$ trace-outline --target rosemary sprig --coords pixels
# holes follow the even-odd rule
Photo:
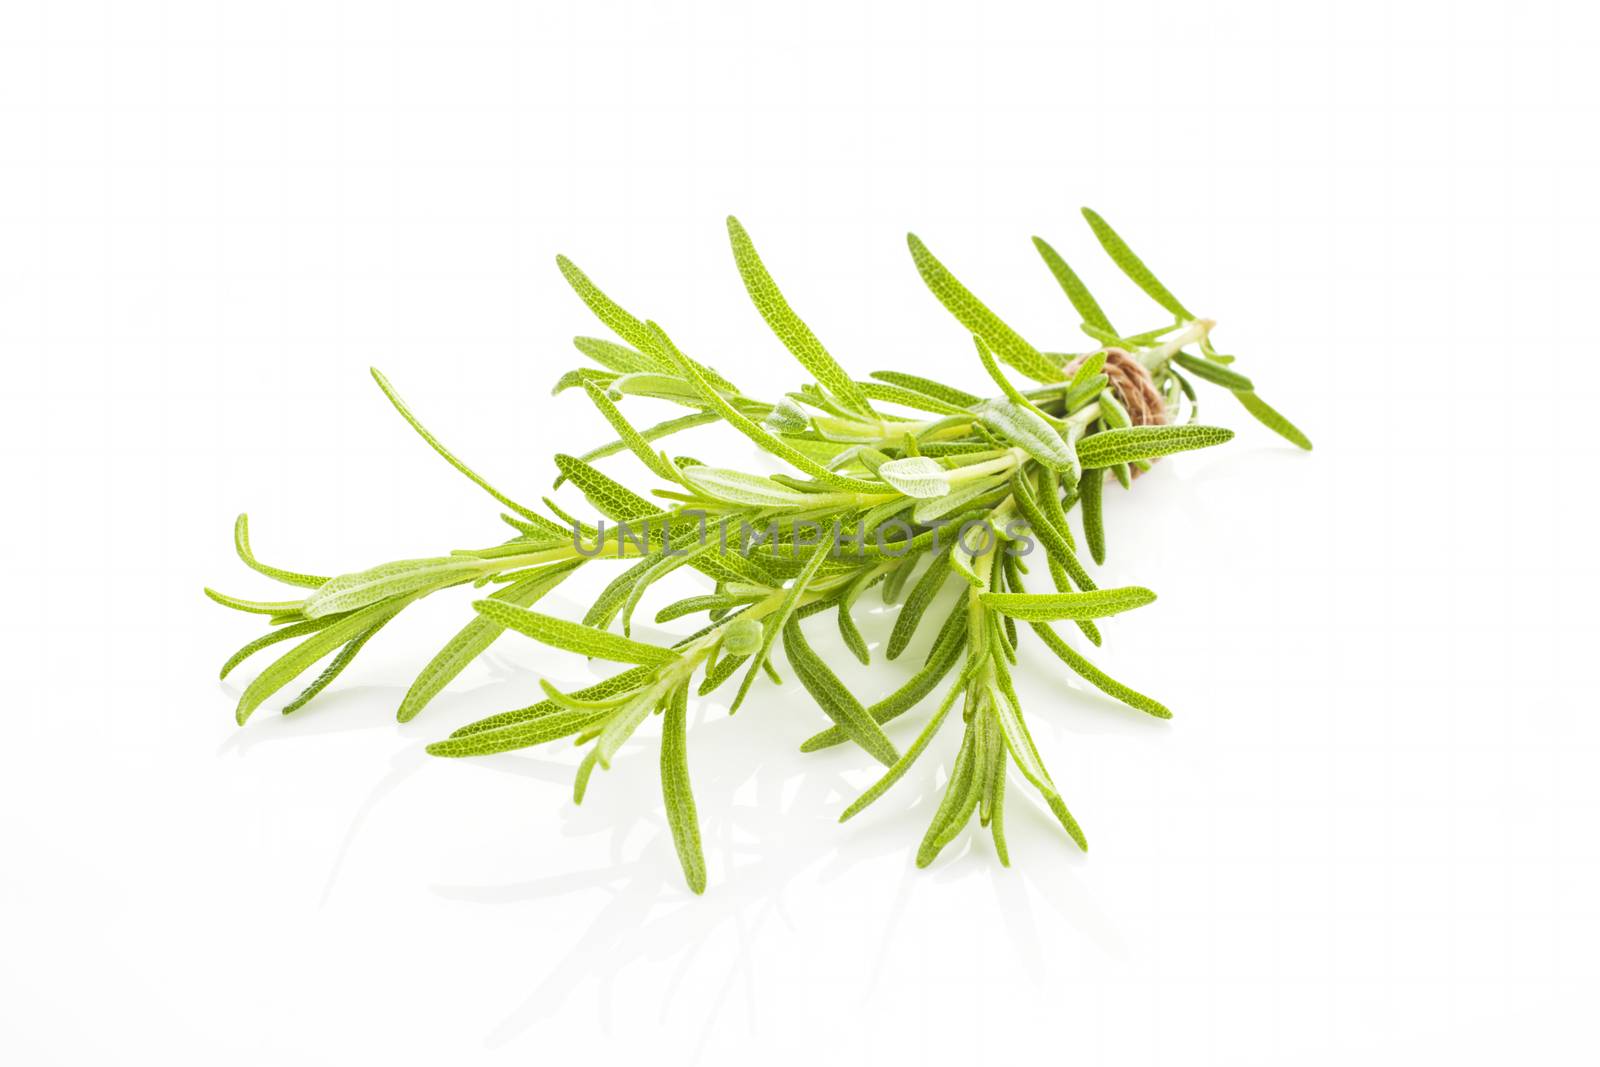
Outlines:
[[[967,333],[998,393],[986,398],[919,375],[877,370],[868,381],[852,379],[780,291],[743,226],[728,219],[735,264],[757,311],[812,379],[772,402],[747,395],[715,369],[684,354],[659,325],[625,310],[563,256],[557,264],[579,297],[618,340],[577,337],[576,348],[596,365],[562,374],[554,389],[587,397],[617,437],[581,456],[556,455],[557,485],[572,482],[596,514],[591,524],[545,498],[543,512],[504,495],[432,436],[379,371],[373,377],[396,409],[433,450],[497,501],[514,536],[486,547],[384,563],[356,573],[326,577],[270,566],[254,556],[244,515],[234,527],[237,554],[252,570],[301,592],[297,600],[251,601],[206,590],[223,606],[267,617],[272,629],[227,659],[223,675],[273,644],[295,642],[245,687],[236,708],[238,722],[324,659],[328,665],[282,709],[293,713],[325,688],[390,620],[415,601],[452,586],[496,587],[473,602],[474,615],[421,670],[397,710],[402,722],[415,717],[507,629],[557,650],[629,665],[600,683],[567,693],[542,680],[543,700],[463,726],[428,750],[447,758],[503,752],[568,737],[588,746],[573,789],[580,803],[595,767],[608,768],[631,735],[653,714],[663,715],[660,774],[668,821],[688,885],[701,893],[707,879],[688,767],[687,710],[691,685],[703,697],[742,675],[730,708],[736,711],[761,675],[777,676],[771,660],[776,644],[831,725],[801,746],[807,752],[851,741],[888,769],[840,818],[851,819],[906,774],[959,703],[963,737],[939,806],[916,856],[926,866],[976,814],[1006,864],[1005,781],[1015,768],[1081,848],[1087,844],[1031,738],[1011,676],[1023,622],[1067,668],[1134,710],[1166,719],[1168,708],[1101,672],[1052,627],[1069,621],[1098,646],[1097,620],[1149,604],[1155,595],[1142,587],[1098,589],[1083,564],[1067,516],[1078,508],[1083,542],[1096,563],[1104,560],[1103,489],[1109,473],[1123,486],[1158,457],[1226,442],[1232,431],[1198,424],[1194,379],[1227,389],[1261,422],[1304,449],[1310,440],[1255,394],[1253,383],[1212,347],[1213,321],[1193,316],[1103,219],[1085,209],[1090,226],[1117,266],[1176,321],[1141,333],[1120,336],[1076,272],[1040,237],[1034,243],[1099,348],[1072,358],[1036,348],[989,309],[915,235],[908,238],[915,267]],[[875,704],[860,702],[809,643],[802,621],[832,610],[845,646],[865,665],[871,654],[851,612],[872,585],[900,607],[884,656],[895,660],[907,650],[927,612],[953,582],[963,590],[919,668]],[[724,422],[797,472],[767,476],[668,455],[658,443],[689,428]],[[703,628],[667,647],[634,639],[630,622],[655,582],[685,566],[709,578],[712,591],[660,607],[658,623],[705,613]],[[537,611],[537,601],[582,567],[613,559],[628,563],[577,622]],[[903,754],[882,729],[935,691],[955,671],[936,710]],[[660,484],[644,497],[593,465],[621,451],[632,451]],[[641,428],[623,412],[637,397],[672,403],[689,413]],[[1054,590],[1034,593],[1023,585],[1030,553],[1041,547]]]

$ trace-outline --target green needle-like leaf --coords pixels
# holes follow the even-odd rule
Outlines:
[[[1183,320],[1196,319],[1159,280],[1103,218],[1086,206],[1082,212],[1102,246],[1125,275],[1161,306]]]
[[[1067,388],[1063,400],[1063,408],[1070,413],[1074,413],[1091,403],[1097,402],[1099,396],[1109,383],[1109,377],[1103,373],[1096,373],[1081,380],[1077,374]]]
[[[1086,286],[1055,249],[1042,238],[1036,236],[1032,238],[1035,247],[1082,319],[1084,323],[1113,334],[1116,332],[1110,321]]]
[[[308,618],[318,618],[362,608],[394,596],[403,595],[434,586],[459,582],[484,573],[485,561],[470,557],[448,556],[390,562],[364,571],[339,576],[328,581],[307,599],[302,610]]]
[[[993,706],[998,716],[1008,751],[1022,773],[1041,794],[1068,834],[1082,850],[1087,850],[1086,837],[1061,798],[1042,761],[1022,719],[1020,710],[1007,694],[996,692]]]
[[[598,752],[592,747],[580,763],[574,778],[573,795],[573,801],[575,805],[582,805],[588,785],[598,761]]]
[[[677,655],[668,649],[631,640],[615,634],[533,611],[501,601],[486,599],[473,602],[475,610],[502,626],[554,647],[594,658],[645,665],[662,665],[677,659]]]
[[[768,433],[729,404],[681,354],[658,326],[651,324],[664,348],[686,378],[697,385],[710,405],[718,411],[729,425],[743,433],[763,449],[801,470],[828,488],[844,491],[872,493],[882,491],[881,484],[838,475],[799,451],[783,440]]]
[[[591,384],[604,388],[608,395],[614,399],[619,399],[624,396],[637,396],[663,400],[698,409],[702,406],[698,392],[688,383],[676,376],[658,372],[642,372],[618,376],[605,381],[605,377],[588,371],[589,376],[584,379]]]
[[[313,633],[337,621],[337,619],[318,619],[281,626],[249,642],[233,654],[224,664],[219,673],[219,678],[224,679],[238,666],[255,653],[280,642]]]
[[[1076,445],[1077,458],[1086,469],[1113,467],[1119,463],[1125,463],[1223,444],[1234,437],[1233,431],[1219,427],[1192,425],[1173,426],[1167,425],[1131,427],[1104,431],[1082,438]]]
[[[652,473],[669,481],[682,482],[681,472],[664,455],[653,448],[628,421],[603,390],[589,382],[584,382],[583,387],[590,398],[620,437]]]
[[[1056,471],[1073,471],[1077,469],[1078,456],[1049,422],[1029,406],[1021,406],[1009,400],[997,398],[987,402],[977,410],[980,421],[997,435],[1021,448],[1037,461]]]
[[[1077,674],[1106,694],[1128,706],[1157,718],[1167,719],[1172,717],[1171,711],[1159,702],[1132,689],[1106,674],[1072,648],[1044,622],[1033,622],[1032,628],[1042,641]]]
[[[452,732],[449,738],[454,739],[476,734],[525,724],[563,710],[556,702],[547,699],[529,706],[495,714],[465,725]],[[602,701],[645,686],[654,678],[657,667],[645,665],[632,667],[586,688],[569,693],[570,697],[593,701]]]
[[[582,732],[607,719],[613,713],[608,711],[583,712],[560,709],[548,714],[519,723],[449,738],[428,745],[426,751],[432,755],[452,758],[488,755],[534,746]]]
[[[1021,514],[1028,524],[1028,532],[1042,543],[1050,557],[1059,559],[1072,556],[1073,552],[1063,532],[1043,509],[1027,478],[1020,471],[1012,476],[1012,495]]]
[[[246,514],[241,513],[236,520],[234,533],[236,551],[241,560],[257,572],[285,584],[313,588],[321,586],[329,578],[288,571],[262,563],[255,558],[250,546],[248,530],[248,519]]]
[[[638,695],[635,699],[612,711],[597,733],[594,750],[597,761],[602,769],[609,769],[616,754],[633,733],[650,715],[656,703],[653,693],[648,691]]]
[[[720,416],[713,412],[698,412],[671,419],[637,430],[637,435],[647,441],[654,441],[685,430],[717,422]],[[629,450],[628,442],[620,438],[584,453],[578,458],[588,463]]]
[[[1106,557],[1106,543],[1102,510],[1102,501],[1105,476],[1099,468],[1089,467],[1084,472],[1078,483],[1078,493],[1085,540],[1089,548],[1091,557],[1097,565],[1103,565]]]
[[[849,820],[881,796],[898,781],[923,753],[945,719],[955,699],[961,692],[961,686],[952,687],[936,712],[904,754],[892,764],[886,773],[841,813],[838,820],[842,823]]]
[[[659,350],[648,324],[629,313],[597,287],[579,268],[564,256],[557,256],[558,268],[579,297],[600,321],[640,353],[650,360],[657,370],[671,371],[671,364]],[[737,393],[737,389],[712,368],[696,364],[701,374],[717,388]]]
[[[801,508],[816,505],[816,495],[803,493],[782,485],[769,478],[737,471],[696,465],[683,471],[684,481],[710,499],[755,508]]]
[[[751,598],[730,596],[725,594],[711,594],[687,597],[659,610],[654,619],[659,624],[702,611],[716,612],[742,606],[751,602]]]
[[[644,372],[660,369],[660,364],[653,359],[629,347],[604,339],[579,336],[573,339],[574,346],[583,354],[609,370],[621,374]]]
[[[1107,360],[1107,351],[1101,350],[1084,357],[1067,386],[1067,405],[1069,409],[1072,405],[1071,401],[1073,393],[1085,386],[1097,376],[1101,374]]]
[[[1005,485],[1008,479],[1006,473],[998,473],[987,478],[967,481],[944,497],[919,501],[912,511],[913,521],[919,524],[932,523],[956,511],[995,503],[998,501],[986,499],[995,494],[996,490]]]
[[[870,655],[866,642],[852,616],[852,609],[859,597],[870,585],[882,580],[886,575],[876,567],[865,569],[859,578],[852,582],[840,598],[837,608],[837,623],[841,638],[846,646],[863,666],[869,665]]]
[[[542,703],[554,704],[551,714],[556,710],[587,712],[614,712],[638,699],[642,693],[637,689],[606,698],[587,699],[559,690],[548,678],[540,678],[537,683],[547,699]],[[580,739],[580,743],[593,737],[593,732],[588,737]],[[529,720],[542,716],[529,716]]]
[[[633,586],[638,583],[662,556],[657,553],[641,558],[610,581],[592,603],[581,620],[583,625],[603,630],[608,628],[628,599]]]
[[[1254,387],[1251,379],[1217,362],[1179,352],[1171,356],[1171,362],[1190,372],[1196,377],[1235,391],[1251,391]]]
[[[505,628],[495,620],[482,614],[476,614],[434,657],[419,673],[401,703],[396,715],[400,722],[410,721],[478,656],[489,648]],[[527,608],[568,577],[582,560],[552,565],[529,574],[491,595],[490,599]]]
[[[569,389],[579,387],[586,381],[609,388],[623,376],[583,367],[564,372],[550,392],[552,396],[557,396]]]
[[[708,669],[697,692],[701,696],[709,695],[727,681],[749,659],[749,655],[738,655],[728,654],[718,661],[714,668]]]
[[[1313,447],[1311,440],[1283,415],[1274,409],[1252,391],[1236,391],[1234,394],[1247,411],[1261,423],[1298,447],[1310,451]]]
[[[981,337],[974,335],[973,339],[980,362],[991,379],[1001,388],[1002,392],[1014,407],[1026,410],[1043,417],[1043,413],[1004,375]]]
[[[553,458],[564,479],[573,481],[592,506],[604,516],[616,521],[631,521],[658,512],[658,506],[628,489],[584,461],[564,454],[558,454]]]
[[[730,708],[730,715],[739,708],[758,674],[766,666],[772,643],[776,636],[787,624],[828,555],[832,544],[825,541],[814,550],[802,569],[792,581],[777,611],[765,622],[764,633],[760,647],[754,655]]]
[[[692,891],[698,894],[705,892],[706,870],[687,760],[686,737],[687,693],[685,687],[678,687],[668,702],[664,717],[661,745],[661,779],[666,810],[675,846],[685,878]]]
[[[729,215],[727,226],[737,266],[752,301],[768,325],[788,349],[826,391],[847,411],[868,418],[876,418],[867,400],[847,374],[826,350],[803,320],[793,311],[762,262],[749,236],[737,219]]]
[[[948,579],[950,570],[950,557],[948,553],[940,553],[932,557],[929,567],[918,581],[899,612],[886,649],[886,657],[891,660],[898,658],[911,641],[923,616]]]
[[[402,597],[375,604],[341,618],[308,637],[266,668],[249,684],[241,695],[236,711],[236,721],[242,726],[256,708],[275,693],[317,662],[402,610],[411,598]]]
[[[857,386],[868,399],[897,404],[917,410],[942,415],[958,415],[966,412],[963,407],[929,395],[920,391],[882,382],[856,382]]]
[[[1008,762],[1003,746],[1003,735],[1001,733],[1002,747],[997,760],[998,764],[991,781],[989,802],[991,809],[990,828],[998,859],[1004,868],[1010,866],[1009,850],[1004,828],[1004,820],[1006,773]]]
[[[342,647],[317,678],[289,703],[282,708],[282,715],[291,714],[307,704],[337,678],[365,645],[394,616],[390,615],[381,619]]]
[[[816,653],[805,639],[799,619],[792,619],[784,628],[783,635],[786,655],[802,683],[824,712],[870,755],[886,765],[892,765],[898,758],[898,753],[880,726]]]
[[[975,772],[976,758],[973,731],[969,725],[955,760],[943,799],[938,807],[916,855],[916,865],[920,868],[927,867],[966,821],[976,801]]]
[[[305,601],[260,602],[248,600],[227,595],[207,587],[203,591],[207,597],[217,603],[235,610],[250,614],[259,614],[273,616],[285,616],[299,613]]]
[[[539,518],[535,513],[503,494],[453,454],[415,417],[388,380],[377,368],[373,367],[370,372],[377,384],[398,412],[424,441],[449,464],[500,503],[525,518]]]
[[[1029,622],[1103,618],[1147,605],[1157,598],[1149,588],[1127,586],[1084,592],[1028,593],[981,592],[979,596],[985,607],[1010,617]]]
[[[870,376],[887,383],[918,392],[948,404],[956,408],[968,408],[981,402],[982,398],[941,382],[911,374],[893,371],[873,371]]]
[[[924,281],[932,292],[969,332],[980,337],[1007,363],[1033,380],[1048,383],[1062,380],[1064,376],[1060,368],[1042,354],[1007,325],[953,276],[915,234],[907,234],[907,241],[915,264]]]
[[[878,469],[878,476],[899,492],[916,499],[935,499],[945,496],[950,492],[949,471],[936,460],[921,456],[913,456],[894,460],[881,464]]]
[[[966,651],[965,640],[968,609],[964,599],[955,605],[933,645],[923,666],[896,690],[868,708],[868,713],[881,725],[899,717],[910,710],[929,694],[960,660]],[[814,735],[800,745],[802,752],[812,752],[844,743],[850,739],[841,728],[835,726]]]
[[[668,369],[666,362],[656,354],[653,338],[643,322],[625,310],[595,285],[582,270],[564,256],[558,255],[556,260],[559,270],[578,296],[603,324],[645,358],[657,369]]]
[[[631,618],[644,593],[656,582],[681,566],[689,564],[717,547],[715,541],[707,539],[690,547],[679,547],[684,544],[691,543],[690,538],[684,538],[655,559],[632,586],[623,601],[621,614],[624,634],[631,635]],[[698,539],[697,531],[690,536]]]

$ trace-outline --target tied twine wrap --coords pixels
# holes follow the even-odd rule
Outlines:
[[[1162,425],[1167,423],[1166,406],[1149,372],[1138,360],[1121,349],[1107,347],[1104,372],[1134,426]],[[1085,357],[1080,356],[1068,363],[1063,369],[1068,378],[1075,373]],[[1131,475],[1136,478],[1143,472],[1135,466]]]
[[[1104,371],[1134,426],[1162,425],[1167,422],[1166,406],[1149,372],[1138,360],[1121,349],[1107,347]],[[1062,370],[1069,379],[1074,374],[1086,357],[1080,356],[1068,363]]]

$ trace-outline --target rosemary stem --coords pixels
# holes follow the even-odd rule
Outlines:
[[[984,477],[994,474],[1008,472],[1027,459],[1027,453],[1021,449],[1013,447],[995,459],[959,467],[950,471],[946,478],[953,485],[962,482]]]
[[[1136,355],[1146,370],[1153,372],[1157,371],[1186,345],[1205,341],[1215,324],[1214,320],[1201,318],[1189,321],[1183,330],[1158,346],[1144,350]]]

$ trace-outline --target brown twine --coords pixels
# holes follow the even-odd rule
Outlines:
[[[1148,370],[1138,360],[1121,349],[1107,347],[1104,372],[1134,426],[1162,425],[1168,421],[1165,404]],[[1069,379],[1076,371],[1086,357],[1079,356],[1062,369]],[[1136,466],[1131,471],[1134,478],[1142,472]]]
[[[1168,421],[1165,404],[1149,372],[1136,358],[1118,348],[1107,348],[1104,371],[1134,426],[1161,425]],[[1086,357],[1079,356],[1062,368],[1069,380]]]

